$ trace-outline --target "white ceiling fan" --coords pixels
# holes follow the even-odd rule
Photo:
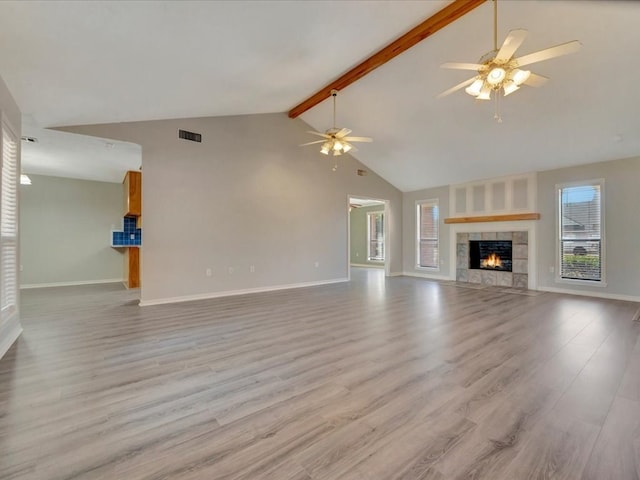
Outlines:
[[[334,89],[330,91],[333,98],[333,127],[329,129],[324,133],[313,131],[306,132],[324,138],[320,140],[306,143],[299,146],[304,146],[322,143],[320,153],[327,155],[331,152],[335,157],[351,151],[357,151],[350,142],[373,142],[372,138],[366,137],[347,136],[353,131],[346,128],[340,128],[336,127],[336,98],[338,91]]]
[[[581,43],[575,40],[520,57],[514,59],[514,54],[523,42],[528,32],[523,29],[511,30],[500,48],[497,45],[497,0],[494,0],[494,49],[481,57],[478,63],[446,63],[440,66],[444,68],[467,70],[474,70],[478,73],[473,77],[441,93],[437,98],[441,98],[465,87],[465,92],[479,100],[490,100],[492,91],[496,91],[496,99],[502,89],[504,97],[519,89],[521,85],[539,87],[547,82],[548,78],[520,68],[528,65],[575,52],[580,49]],[[499,119],[497,113],[495,118]]]

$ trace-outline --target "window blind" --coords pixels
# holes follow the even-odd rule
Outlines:
[[[17,308],[17,276],[18,253],[17,236],[18,232],[17,191],[18,170],[17,161],[18,148],[17,139],[5,124],[2,124],[2,172],[0,202],[0,308],[1,315],[0,323],[4,323]]]
[[[439,266],[439,210],[437,201],[430,201],[418,204],[418,264],[421,267],[436,268]]]
[[[384,214],[381,212],[371,212],[367,214],[368,222],[368,260],[373,261],[384,261]]]
[[[601,185],[596,184],[560,188],[560,272],[561,278],[591,281],[602,281],[602,220]]]

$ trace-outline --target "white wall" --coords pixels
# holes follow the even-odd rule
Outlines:
[[[402,263],[402,195],[397,189],[372,172],[361,178],[355,171],[364,166],[348,155],[338,157],[339,169],[332,172],[333,158],[321,155],[318,148],[297,146],[312,139],[305,131],[311,129],[303,121],[290,119],[282,113],[244,116],[187,119],[70,127],[63,130],[133,142],[142,145],[144,242],[142,252],[142,304],[202,297],[250,289],[264,289],[310,282],[339,281],[347,278],[347,202],[348,195],[389,199],[391,212],[389,220],[391,273],[400,272]],[[202,134],[202,143],[193,143],[178,138],[178,128]],[[212,277],[205,276],[206,268],[212,268]]]
[[[0,119],[3,118],[7,120],[13,129],[19,140],[21,134],[21,113],[6,85],[0,76]],[[18,293],[18,308],[16,314],[4,321],[0,317],[0,358],[3,356],[20,334],[22,330],[20,323],[19,306],[19,291]],[[20,141],[18,141],[18,171],[20,167]]]
[[[640,157],[632,158],[540,172],[538,176],[538,204],[541,217],[538,227],[539,243],[538,255],[539,289],[559,289],[590,294],[629,297],[640,300],[640,205]],[[558,203],[556,185],[569,182],[595,180],[604,179],[603,219],[605,240],[604,265],[606,280],[606,287],[570,284],[556,281],[555,273],[550,271],[550,267],[555,267],[557,251],[557,207]]]
[[[20,235],[21,286],[29,286],[123,280],[123,252],[110,247],[110,234],[112,226],[120,229],[122,225],[123,205],[123,184],[90,181],[30,174],[32,185],[21,185],[20,190]]]
[[[535,223],[536,244],[535,251],[529,253],[535,256],[535,264],[529,268],[538,274],[530,282],[538,289],[634,300],[640,300],[640,254],[637,249],[640,244],[640,216],[637,212],[640,201],[640,157],[537,172],[537,212],[541,214],[541,219]],[[604,178],[605,266],[606,286],[595,286],[557,281],[555,274],[549,269],[556,266],[557,244],[557,201],[556,184]],[[403,193],[403,269],[406,274],[431,276],[455,279],[455,272],[450,269],[451,255],[455,256],[451,245],[456,243],[451,241],[452,226],[443,224],[443,219],[449,216],[449,186]],[[415,268],[416,230],[415,201],[436,198],[440,200],[440,256],[441,264],[439,272]],[[484,223],[481,227],[486,230],[490,223]],[[524,225],[528,222],[512,222]]]

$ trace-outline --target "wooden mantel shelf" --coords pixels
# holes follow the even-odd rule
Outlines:
[[[512,221],[535,220],[540,220],[540,213],[525,213],[523,214],[517,214],[497,215],[487,216],[465,217],[453,217],[444,219],[444,224],[470,223],[491,222]]]

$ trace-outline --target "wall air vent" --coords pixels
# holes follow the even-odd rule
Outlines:
[[[196,133],[183,130],[179,130],[179,138],[187,140],[196,142],[201,143],[202,139],[202,138],[201,134]]]
[[[26,136],[22,136],[21,139],[23,141],[30,143],[38,143],[38,139],[35,137]]]

